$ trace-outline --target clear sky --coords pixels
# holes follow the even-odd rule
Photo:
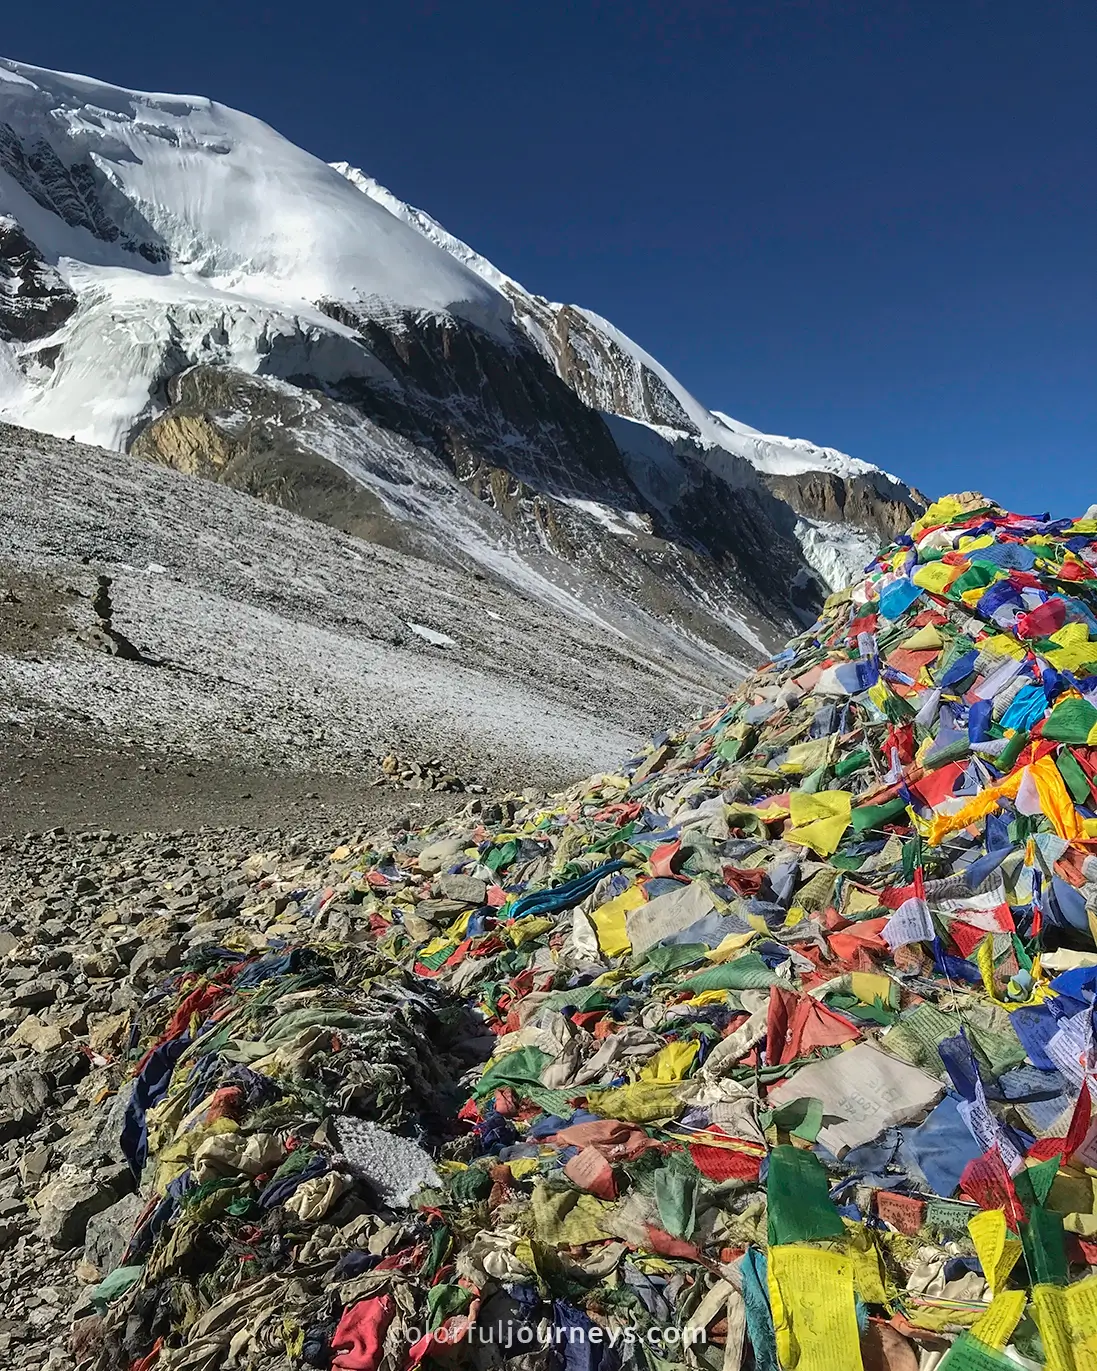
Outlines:
[[[1097,95],[1097,7],[1089,0],[604,0],[365,0],[361,3],[288,0],[189,0],[185,4],[136,5],[130,0],[58,0],[6,9],[0,46],[8,57],[147,89],[205,94],[257,115],[326,160],[347,159],[426,210],[533,291],[595,309],[643,344],[704,402],[764,430],[808,437],[876,462],[931,493],[974,486],[1019,509],[1071,512],[1097,500]]]

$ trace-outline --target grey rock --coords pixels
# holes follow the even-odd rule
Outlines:
[[[150,980],[160,973],[177,968],[181,964],[183,957],[183,947],[177,942],[157,939],[139,946],[129,964],[129,975],[137,980]]]
[[[91,1169],[105,1163],[111,1165],[126,1165],[120,1142],[125,1113],[132,1091],[132,1084],[127,1084],[109,1101],[94,1109],[86,1110],[77,1126],[64,1141],[63,1150],[68,1161],[83,1169]]]
[[[487,893],[487,884],[483,879],[458,873],[444,873],[437,878],[435,884],[442,895],[447,898],[457,900],[469,905],[481,905],[485,902]]]
[[[19,1175],[25,1186],[36,1186],[49,1168],[52,1155],[51,1148],[47,1145],[30,1148],[21,1158],[19,1164]]]
[[[431,844],[423,848],[418,857],[418,864],[421,871],[428,873],[437,872],[460,856],[467,844],[467,840],[456,838],[447,838]]]
[[[72,1036],[66,1027],[58,1024],[44,1022],[32,1014],[26,1017],[9,1039],[10,1045],[27,1047],[38,1053],[47,1053],[52,1052],[69,1040]]]
[[[13,1006],[33,1009],[45,1007],[55,1002],[57,995],[56,985],[43,980],[28,980],[17,986],[10,993],[9,1002]]]
[[[96,953],[85,959],[82,965],[82,970],[87,977],[97,979],[114,977],[120,973],[122,962],[115,949],[108,949],[102,952]]]
[[[2,1110],[0,1114],[0,1145],[17,1139],[25,1137],[34,1132],[41,1114],[35,1111],[17,1110]]]
[[[24,1068],[14,1072],[6,1082],[6,1102],[13,1111],[40,1116],[42,1112],[51,1101],[52,1093],[49,1082],[42,1073],[32,1068]]]
[[[145,1205],[139,1194],[133,1193],[126,1195],[88,1220],[85,1239],[84,1259],[99,1269],[104,1276],[117,1266],[127,1245],[137,1219]]]
[[[38,1234],[57,1248],[65,1250],[80,1246],[84,1241],[89,1220],[112,1205],[133,1187],[133,1178],[127,1166],[106,1167],[93,1176],[80,1175],[73,1179],[60,1178],[50,1182],[37,1193],[36,1202],[40,1217]]]

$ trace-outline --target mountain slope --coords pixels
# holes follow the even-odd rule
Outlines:
[[[725,452],[745,460],[787,498],[799,514],[830,522],[843,522],[844,502],[812,491],[803,477],[829,476],[828,489],[836,482],[857,488],[862,495],[855,503],[860,526],[884,537],[903,530],[911,492],[901,481],[872,464],[803,439],[765,434],[719,411],[708,411],[656,359],[605,319],[588,310],[549,301],[530,292],[444,228],[426,212],[407,205],[371,177],[342,161],[332,166],[370,198],[505,294],[514,305],[515,321],[558,372],[591,408],[644,423],[675,439],[692,439],[718,474],[728,475]],[[857,545],[850,568],[833,566],[822,573],[832,587],[843,586],[865,561]],[[805,551],[820,541],[804,530]],[[916,492],[914,504],[925,502]]]
[[[650,356],[596,314],[538,298],[357,170],[325,165],[253,118],[202,98],[144,94],[2,60],[0,71],[0,418],[110,447],[201,474],[370,539],[508,582],[558,612],[591,621],[651,653],[684,657],[718,678],[737,674],[791,632],[819,598],[818,577],[837,581],[881,533],[907,522],[918,497],[877,469],[808,443],[769,437],[706,410]]]

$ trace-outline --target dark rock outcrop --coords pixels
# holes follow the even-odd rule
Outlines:
[[[36,342],[51,335],[70,317],[77,307],[77,298],[55,268],[48,264],[17,222],[10,217],[0,216],[0,338],[20,343]]]
[[[86,158],[65,162],[47,139],[22,136],[8,123],[0,123],[0,166],[43,208],[55,214],[70,227],[85,229],[103,242],[116,243],[125,250],[139,255],[151,264],[164,263],[169,255],[161,238],[127,200],[116,191],[99,168]]]
[[[844,477],[820,470],[794,475],[768,475],[763,478],[770,490],[799,514],[808,518],[853,525],[879,534],[882,541],[889,541],[907,529],[929,502],[919,491],[891,480],[882,473]]]

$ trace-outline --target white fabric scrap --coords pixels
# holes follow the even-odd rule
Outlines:
[[[819,1140],[840,1158],[845,1152],[877,1138],[884,1130],[910,1121],[926,1113],[945,1094],[942,1082],[865,1042],[805,1067],[768,1094],[769,1106],[778,1106],[811,1096],[822,1101],[824,1118],[832,1119],[820,1130]]]
[[[702,882],[695,880],[663,895],[628,913],[626,917],[626,929],[634,954],[641,954],[665,939],[683,930],[715,910],[716,906],[708,887]]]
[[[893,951],[897,948],[912,943],[933,940],[935,933],[928,906],[925,900],[918,897],[912,897],[904,900],[881,930],[881,934]]]

